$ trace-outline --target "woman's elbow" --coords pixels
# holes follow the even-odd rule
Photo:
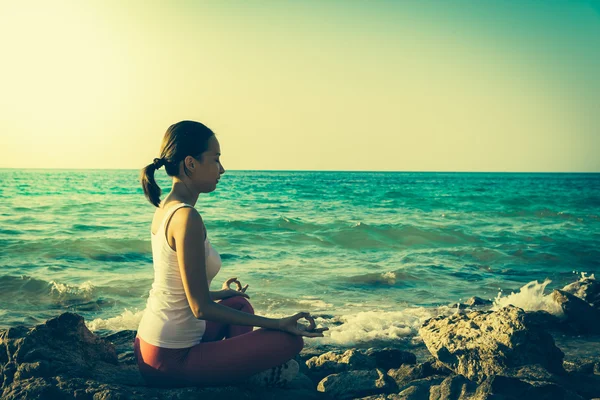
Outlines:
[[[212,301],[210,301],[206,303],[205,304],[196,306],[197,307],[192,307],[192,312],[195,318],[198,319],[207,319],[207,318],[210,313],[210,311],[209,311]]]

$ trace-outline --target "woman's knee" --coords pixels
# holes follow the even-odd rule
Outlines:
[[[304,342],[302,336],[295,335],[287,333],[281,332],[285,335],[285,339],[287,343],[287,345],[289,349],[294,355],[300,353],[304,346]]]
[[[222,304],[227,306],[247,313],[254,314],[254,310],[248,299],[244,297],[240,296],[236,296],[225,299],[221,301]]]

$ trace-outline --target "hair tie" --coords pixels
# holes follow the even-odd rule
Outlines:
[[[164,158],[154,158],[153,163],[153,164],[157,170],[158,169],[161,168],[165,163],[165,162]]]

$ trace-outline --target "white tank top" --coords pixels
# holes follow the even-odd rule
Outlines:
[[[155,346],[166,348],[188,348],[200,343],[206,327],[206,321],[194,317],[185,294],[176,253],[169,245],[166,237],[165,226],[174,212],[181,207],[193,207],[184,203],[167,206],[164,218],[156,233],[151,235],[154,272],[154,280],[137,333],[140,338],[146,342]],[[208,286],[220,270],[221,264],[221,257],[212,247],[208,238],[204,240]]]

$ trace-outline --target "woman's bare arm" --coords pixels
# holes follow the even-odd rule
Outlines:
[[[207,280],[205,250],[202,242],[197,238],[202,238],[204,234],[204,227],[202,218],[194,208],[184,207],[174,213],[169,225],[175,241],[178,261],[182,280],[187,299],[193,313],[196,318],[237,325],[256,326],[265,328],[280,329],[280,320],[258,316],[246,313],[215,303],[211,298]]]

